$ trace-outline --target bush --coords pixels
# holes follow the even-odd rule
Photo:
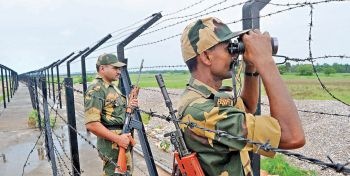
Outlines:
[[[148,125],[150,120],[150,116],[149,115],[145,113],[141,113],[141,118],[144,125]]]
[[[309,76],[313,75],[313,68],[311,64],[307,64],[303,65],[298,65],[296,69],[297,73],[300,75],[305,76]]]
[[[287,68],[287,66],[283,65],[279,65],[278,68],[279,71],[281,75],[282,75],[288,71]]]
[[[323,72],[328,76],[331,74],[337,73],[335,72],[337,71],[333,68],[331,67],[328,67],[324,68]]]
[[[30,113],[28,117],[28,123],[29,127],[37,127],[39,126],[38,121],[38,113],[37,111],[33,109]],[[55,126],[56,122],[56,118],[54,116],[50,115],[50,126],[53,127]],[[41,117],[41,125],[43,128],[44,124],[44,117]]]
[[[316,176],[316,172],[315,171],[305,170],[300,169],[296,167],[292,166],[287,162],[286,162],[284,157],[281,155],[276,155],[275,158],[265,158],[261,160],[261,168],[266,171],[270,174],[272,175],[289,176]]]

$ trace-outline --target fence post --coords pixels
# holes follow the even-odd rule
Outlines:
[[[13,74],[12,70],[9,69],[9,86],[10,88],[9,89],[11,99],[13,95],[12,86],[13,88],[12,83],[12,74]]]
[[[50,84],[50,70],[49,72],[50,68],[47,68],[47,74],[44,75],[47,75],[47,83],[46,81],[48,88],[48,89],[49,95],[48,93],[50,99],[51,97]],[[46,74],[46,71],[45,72]]]
[[[6,108],[6,98],[5,91],[4,82],[3,67],[0,67],[1,71],[1,76],[2,90],[3,97],[1,98],[3,98],[4,108]]]
[[[109,34],[103,38],[96,44],[84,54],[82,55],[81,59],[82,75],[83,87],[83,91],[84,95],[85,95],[87,88],[86,71],[86,66],[85,61],[86,57],[90,54],[100,46],[112,37],[112,36],[113,35]],[[85,104],[85,101],[84,102]]]
[[[260,27],[260,18],[259,16],[260,10],[264,8],[271,0],[253,0],[251,1],[247,1],[244,5],[242,9],[242,15],[243,19],[242,23],[243,27],[243,30],[248,29],[259,29]],[[249,152],[249,153],[251,160],[251,164],[254,176],[260,176],[260,155],[256,154],[252,152]],[[257,109],[255,115],[260,115],[261,113],[261,80],[259,77],[259,96],[258,100]]]
[[[39,101],[39,97],[38,94],[37,85],[38,77],[34,77],[34,87],[35,91],[34,89],[35,92],[36,106],[35,108],[37,112],[38,116],[38,123],[40,131],[42,131],[41,121],[40,108],[39,103],[40,105]]]
[[[75,53],[73,52],[71,53],[67,56],[55,64],[56,66],[57,81],[58,93],[58,99],[60,107],[61,110],[62,108],[61,93],[60,77],[59,70],[59,65],[66,61],[69,58]]]
[[[75,56],[71,59],[67,61],[67,77],[71,77],[70,68],[70,63],[75,60],[75,59],[79,57],[83,54],[88,50],[91,48],[88,47],[86,48],[82,51],[81,51]]]
[[[54,66],[53,66],[49,69],[51,69],[51,79],[52,85],[51,83],[52,89],[52,94],[53,102],[55,103],[56,102],[55,97],[55,90],[54,77],[53,70]]]
[[[74,100],[73,83],[73,82],[72,78],[65,78],[64,80],[66,96],[66,107],[69,130],[70,151],[71,155],[73,175],[76,176],[80,175],[80,169],[79,156],[78,143],[76,129],[75,107]]]
[[[47,151],[49,158],[50,162],[51,160],[51,164],[53,175],[53,176],[57,176],[57,169],[54,152],[54,146],[53,142],[51,129],[50,122],[50,116],[48,108],[47,95],[46,83],[45,79],[42,79],[42,86],[43,102],[44,118],[45,126],[45,130],[47,146]]]
[[[58,98],[59,103],[60,107],[60,109],[62,109],[61,94],[60,78],[59,75],[59,64],[57,64],[56,67],[57,80],[57,84]]]
[[[36,104],[35,100],[36,101],[34,97],[33,81],[33,79],[30,74],[27,76],[27,85],[29,92],[31,100],[33,110],[34,108],[35,110]]]
[[[134,113],[134,117],[135,121],[139,122],[139,127],[135,127],[135,129],[137,129],[140,142],[146,163],[148,169],[149,175],[154,176],[158,175],[152,154],[147,138],[144,126],[143,127],[141,116],[139,111],[135,111]],[[118,44],[117,49],[117,56],[119,60],[125,63],[127,63],[127,59],[125,59],[124,54],[124,47],[137,37],[148,28],[162,17],[161,13],[155,13],[157,14],[153,14],[151,19],[139,28],[129,36],[124,39],[123,41]],[[131,88],[131,81],[127,70],[127,66],[125,66],[121,68],[121,73],[120,84],[122,93],[128,97],[129,92],[130,94]]]
[[[9,88],[8,86],[9,82],[8,84],[7,71],[7,69],[5,69],[5,76],[6,84],[6,88],[7,92],[6,90],[7,94],[8,102],[10,102]]]

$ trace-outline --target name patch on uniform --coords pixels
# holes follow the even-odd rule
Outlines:
[[[217,107],[224,107],[233,106],[233,101],[232,96],[231,96],[228,94],[224,92],[217,92],[216,94],[215,92],[214,98],[214,102],[215,102]]]
[[[230,98],[226,98],[220,97],[217,101],[217,106],[232,106],[233,102]]]

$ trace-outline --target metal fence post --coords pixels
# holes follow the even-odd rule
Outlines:
[[[91,48],[88,47],[86,48],[82,51],[81,51],[75,56],[69,60],[67,62],[67,77],[71,77],[70,67],[70,63],[75,60],[75,59],[79,57],[83,54],[88,50]]]
[[[13,74],[12,70],[9,70],[9,86],[10,88],[9,89],[11,99],[13,95],[12,86],[13,88],[12,83],[12,74]]]
[[[29,91],[30,99],[31,97],[32,108],[35,109],[36,107],[36,102],[34,101],[36,101],[34,97],[33,81],[33,79],[29,74],[27,77],[27,86]]]
[[[6,108],[6,98],[5,91],[4,82],[3,67],[0,67],[1,71],[1,77],[2,89],[2,93],[3,97],[1,98],[3,98],[4,108]]]
[[[86,57],[94,51],[100,46],[112,37],[112,36],[113,35],[109,34],[103,38],[96,44],[84,54],[82,55],[81,60],[82,76],[83,85],[83,89],[84,95],[85,95],[87,88],[86,70],[86,66],[85,61]]]
[[[55,97],[55,90],[54,77],[53,70],[54,66],[53,66],[49,69],[51,69],[51,79],[52,85],[51,83],[52,89],[52,94],[53,102],[55,103],[56,102]]]
[[[47,83],[46,81],[48,88],[49,95],[48,93],[50,99],[51,97],[50,84],[50,70],[49,72],[50,68],[47,68]]]
[[[73,82],[72,78],[65,78],[64,80],[66,96],[66,104],[67,116],[69,128],[69,133],[70,149],[72,164],[73,175],[76,176],[80,175],[80,169],[79,156],[78,143],[76,129],[75,107],[74,100],[74,93],[72,88],[73,86]]]
[[[36,77],[34,77],[34,87],[35,91],[34,89],[35,92],[36,106],[35,108],[37,112],[38,116],[38,125],[41,132],[42,130],[41,121],[40,108],[39,103],[40,105],[39,101],[39,97],[38,95],[37,84],[38,78]]]
[[[259,16],[260,10],[264,8],[271,0],[253,0],[251,1],[247,1],[244,5],[242,9],[242,13],[243,21],[242,20],[243,26],[243,30],[248,29],[259,29],[260,27],[260,18]],[[252,152],[249,152],[249,153],[251,160],[251,164],[253,171],[254,176],[260,176],[260,155],[256,154]],[[259,95],[257,107],[256,115],[260,115],[261,113],[261,80],[259,77]]]
[[[141,116],[139,111],[135,111],[134,114],[135,121],[142,122],[139,124],[141,124],[139,128],[135,128],[138,130],[138,134],[141,146],[144,156],[146,163],[148,169],[149,175],[154,176],[158,175],[152,154],[147,138],[144,126],[143,127]],[[162,17],[161,13],[155,13],[157,14],[153,14],[151,19],[139,28],[129,36],[124,39],[123,41],[118,44],[117,49],[117,56],[119,60],[125,63],[127,62],[127,61],[124,56],[124,47],[130,43],[133,40],[157,21]],[[122,93],[128,97],[129,92],[130,94],[131,86],[131,81],[127,70],[127,66],[125,66],[121,68],[121,73],[120,84]]]
[[[8,82],[7,73],[7,69],[5,69],[5,74],[6,86],[6,90],[8,91],[6,91],[8,99],[8,102],[10,102],[10,98],[8,85],[9,83]]]
[[[51,164],[53,175],[53,176],[57,176],[57,169],[54,152],[54,146],[52,137],[52,133],[50,123],[50,116],[48,108],[47,95],[46,83],[45,79],[42,79],[42,85],[43,103],[44,117],[45,127],[45,131],[47,142],[47,147],[48,151],[47,151],[49,158],[50,162],[51,160]]]
[[[59,66],[57,63],[56,68],[57,82],[57,87],[58,95],[58,99],[60,107],[60,109],[62,109],[61,94],[60,78],[59,75]]]

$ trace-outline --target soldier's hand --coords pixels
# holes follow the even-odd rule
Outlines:
[[[274,62],[272,56],[271,38],[268,32],[261,33],[258,29],[254,29],[247,34],[243,36],[243,41],[245,46],[244,59],[247,64],[251,64],[255,66],[258,70],[259,72],[259,67],[263,68],[265,63],[270,62]]]
[[[131,99],[130,104],[132,107],[138,107],[138,99]]]
[[[132,146],[135,146],[136,144],[136,142],[130,134],[129,138],[131,147]]]
[[[130,143],[130,138],[132,138],[130,133],[126,133],[128,134],[123,134],[119,135],[117,142],[115,143],[119,144],[117,145],[124,148],[127,149],[127,148]]]

